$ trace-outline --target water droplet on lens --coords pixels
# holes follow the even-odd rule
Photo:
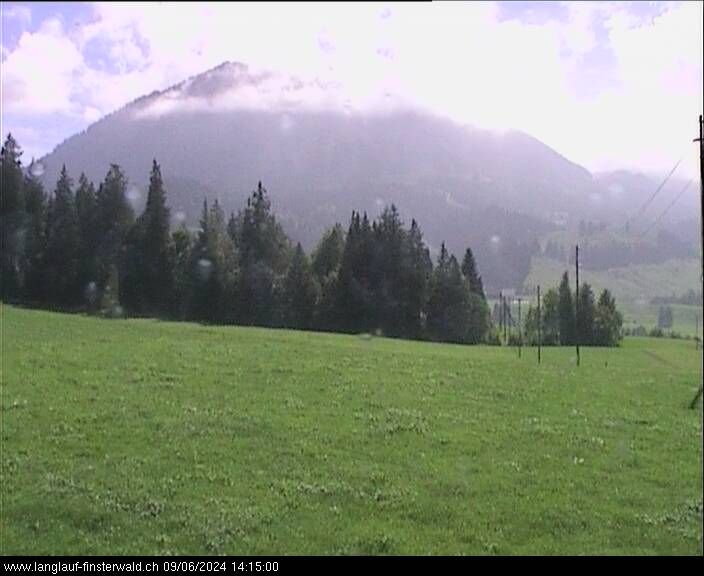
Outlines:
[[[198,261],[198,270],[200,276],[203,281],[207,281],[209,279],[212,269],[212,263],[210,260],[203,258]]]
[[[138,203],[141,197],[141,193],[137,187],[133,186],[131,186],[127,193],[127,197],[129,201],[133,204],[134,204]]]
[[[35,177],[41,177],[44,173],[45,169],[42,163],[40,162],[34,162],[30,165],[29,170],[31,175]]]

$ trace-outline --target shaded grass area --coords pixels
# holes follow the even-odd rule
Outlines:
[[[535,364],[535,350],[525,349],[522,360],[509,348],[473,347],[253,328],[215,327],[144,320],[104,320],[3,307],[1,529],[3,554],[693,554],[702,552],[701,408],[686,409],[699,384],[699,356],[687,342],[653,339],[629,339],[621,349],[590,349],[583,352],[582,367],[576,368],[573,349],[544,349],[542,366]]]

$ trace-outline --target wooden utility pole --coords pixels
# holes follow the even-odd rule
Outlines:
[[[701,249],[700,255],[702,279],[704,279],[704,133],[704,123],[703,116],[699,115],[699,138],[693,140],[695,142],[699,142],[700,150],[700,208],[701,212],[700,219]],[[702,303],[704,306],[704,299]]]
[[[521,299],[519,296],[518,301],[518,355],[520,359],[522,355],[522,339],[523,337],[521,319]]]
[[[579,336],[580,332],[579,327],[579,249],[577,244],[575,247],[575,253],[576,279],[575,324],[575,339],[577,359],[577,366],[581,365],[580,364],[580,357]]]
[[[512,320],[511,305],[512,307],[512,298],[506,297],[507,324],[508,336],[507,342],[510,344],[510,341],[513,321]]]
[[[506,296],[504,296],[503,299],[503,308],[502,306],[504,318],[503,324],[504,330],[504,341],[508,346],[507,331],[508,315],[507,311],[506,300]]]
[[[701,242],[700,253],[701,277],[704,281],[704,123],[703,116],[699,115],[699,137],[693,140],[693,142],[699,142],[700,162],[700,226]],[[702,395],[704,390],[704,367],[700,362],[701,377],[699,390],[690,404],[690,408],[695,408],[698,400]],[[704,341],[701,347],[704,352]],[[702,304],[704,307],[704,294]]]
[[[541,362],[541,336],[542,324],[541,307],[540,284],[537,287],[537,296],[538,304],[537,302],[538,318],[538,364],[542,363]]]
[[[501,341],[501,335],[503,331],[503,295],[501,291],[500,290],[499,297],[499,338]]]

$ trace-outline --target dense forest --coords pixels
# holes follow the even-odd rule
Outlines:
[[[159,164],[153,160],[145,208],[137,217],[126,177],[119,165],[112,164],[98,188],[82,174],[75,185],[64,166],[52,194],[46,194],[33,165],[23,169],[19,144],[9,134],[1,153],[2,205],[2,300],[38,306],[115,315],[148,316],[216,323],[379,334],[386,336],[460,343],[480,343],[490,339],[492,324],[482,282],[472,248],[466,248],[461,262],[442,245],[435,264],[416,220],[406,227],[393,203],[374,220],[353,210],[346,231],[339,223],[326,231],[309,257],[300,244],[294,246],[273,214],[267,190],[260,182],[240,210],[227,216],[218,201],[203,201],[199,228],[193,232],[182,223],[174,229]],[[616,345],[620,337],[620,318],[608,293],[602,295],[595,309],[590,287],[583,286],[578,304],[563,299],[561,286],[558,313],[578,317],[582,344]],[[556,344],[573,343],[576,333],[561,316]],[[546,301],[545,334],[552,334],[552,310]],[[526,327],[529,339],[535,313],[530,311]]]

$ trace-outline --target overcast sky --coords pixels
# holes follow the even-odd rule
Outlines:
[[[590,170],[626,168],[648,171],[668,171],[682,155],[686,156],[678,175],[697,175],[696,120],[702,109],[702,2],[506,2],[476,2],[464,4],[182,4],[40,3],[2,2],[2,132],[12,131],[25,150],[25,161],[48,152],[66,138],[137,97],[171,85],[228,60],[311,78],[323,78],[339,84],[347,99],[360,109],[375,109],[391,94],[400,100],[448,115],[460,121],[494,129],[518,129],[529,133]]]

